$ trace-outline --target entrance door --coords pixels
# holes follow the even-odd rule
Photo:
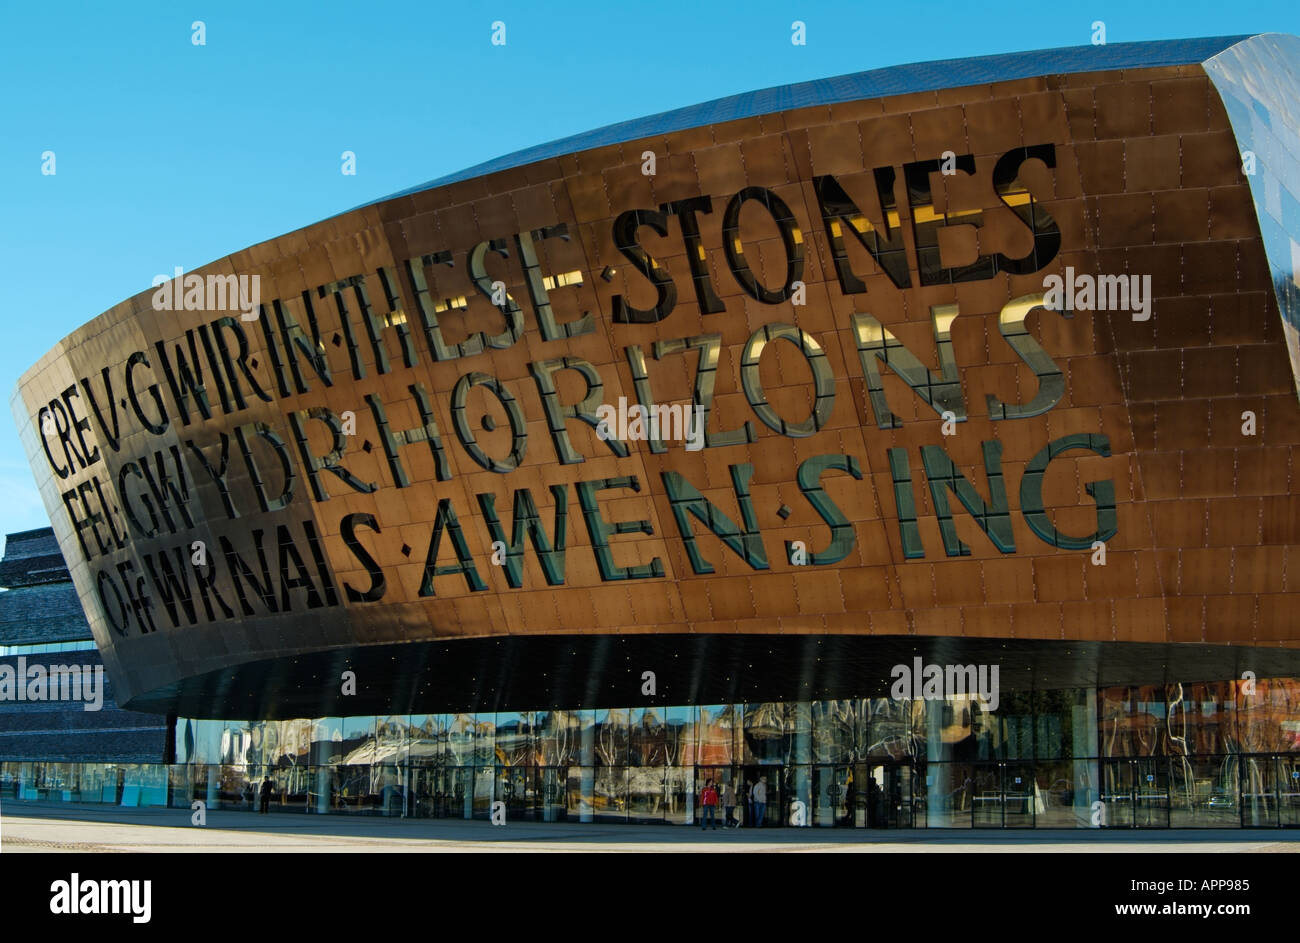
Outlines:
[[[1134,823],[1136,827],[1169,828],[1170,818],[1168,762],[1160,758],[1145,757],[1134,760],[1135,781]]]
[[[856,774],[856,768],[845,766],[820,766],[813,769],[813,787],[814,813],[813,824],[820,827],[855,826],[855,808],[858,804]]]
[[[1104,779],[1102,799],[1104,806],[1103,825],[1110,827],[1168,828],[1170,823],[1169,772],[1166,760],[1156,757],[1140,757],[1107,761],[1104,766]]]
[[[1300,827],[1300,756],[1290,755],[1277,756],[1280,824],[1285,827]]]
[[[786,824],[782,819],[783,800],[784,768],[779,766],[747,766],[742,768],[742,780],[746,788],[744,793],[746,800],[743,811],[738,810],[737,815],[742,818],[744,828],[754,827],[760,824],[764,827],[780,826]],[[754,800],[755,786],[764,779],[766,801],[761,824],[756,817],[758,811]]]
[[[1003,766],[1004,827],[1013,828],[1020,827],[1033,828],[1036,813],[1042,810],[1043,799],[1038,792],[1031,766],[1010,763]]]
[[[1000,828],[1004,825],[1003,764],[979,765],[974,770],[974,792],[972,798],[973,810],[972,825],[977,828]]]
[[[999,763],[975,766],[973,773],[974,786],[972,826],[997,828],[1033,827],[1035,814],[1041,802],[1036,790],[1031,767],[1016,763]]]
[[[1243,755],[1241,759],[1242,765],[1241,787],[1242,795],[1242,827],[1266,827],[1279,825],[1275,757],[1270,755]]]
[[[908,828],[913,826],[913,793],[914,771],[911,765],[893,762],[872,762],[865,765],[864,788],[861,800],[865,808],[866,826],[873,828]]]
[[[1103,767],[1102,806],[1098,816],[1099,825],[1106,827],[1132,827],[1134,823],[1134,770],[1132,760],[1121,759],[1105,762]]]

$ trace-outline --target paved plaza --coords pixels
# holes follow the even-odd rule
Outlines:
[[[518,822],[496,827],[485,821],[316,816],[288,813],[261,815],[245,811],[209,811],[206,826],[192,826],[190,810],[163,808],[138,809],[31,802],[0,805],[0,852],[269,852],[590,851],[971,852],[1300,852],[1300,833],[1257,830],[1072,831],[1068,830],[1001,831],[943,830],[891,831],[836,829],[701,830],[687,826]]]

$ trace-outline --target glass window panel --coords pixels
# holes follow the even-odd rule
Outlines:
[[[442,772],[426,762],[427,758],[418,760],[413,759],[412,767],[407,772],[409,784],[409,814],[418,817],[443,817],[448,813],[441,806],[442,796]]]
[[[974,827],[1003,827],[1002,767],[995,764],[978,764],[973,768],[972,821]]]
[[[220,728],[217,721],[178,718],[176,725],[176,749],[178,762],[204,764],[220,761]]]
[[[567,798],[569,767],[544,766],[538,769],[540,781],[540,796],[542,820],[548,822],[564,821],[568,817]]]
[[[1125,757],[1133,755],[1132,718],[1133,700],[1131,688],[1121,686],[1102,689],[1100,693],[1101,755],[1105,757]]]
[[[306,719],[296,719],[280,722],[279,747],[281,762],[290,766],[304,767],[310,764],[310,758],[313,729],[313,722]]]
[[[934,827],[971,828],[975,791],[974,768],[968,763],[929,762],[923,768],[923,788],[925,799],[926,827]]]
[[[602,765],[595,768],[593,803],[594,820],[600,822],[621,822],[627,820],[627,777],[628,769],[623,766]]]
[[[594,766],[596,762],[597,728],[597,711],[588,709],[571,712],[576,721],[578,734],[577,743],[577,762],[584,767]],[[591,788],[588,784],[583,794],[589,805],[591,794]]]
[[[995,717],[1001,735],[997,754],[1004,760],[1033,758],[1033,696],[1031,691],[1002,691]]]
[[[496,751],[496,717],[494,713],[480,713],[473,715],[473,722],[474,742],[471,754],[474,765],[481,766],[493,765],[499,761]]]
[[[786,768],[784,779],[780,806],[773,809],[772,818],[775,824],[798,827],[811,827],[813,823],[813,784],[812,767],[801,764]]]
[[[680,767],[694,762],[692,746],[695,739],[694,707],[670,707],[665,710],[665,750],[666,764],[670,767]],[[730,749],[727,749],[724,761],[730,761]]]
[[[503,783],[499,782],[499,772],[496,766],[481,766],[473,769],[472,792],[473,790],[472,813],[473,818],[489,819],[491,814],[491,804],[503,791]]]
[[[501,797],[506,804],[507,822],[536,820],[538,816],[540,797],[539,790],[539,772],[536,768],[523,765],[499,768],[498,774],[502,792]]]
[[[499,764],[511,767],[534,765],[534,755],[533,716],[531,712],[500,712],[495,715],[496,760]]]
[[[1141,756],[1166,755],[1168,750],[1167,708],[1164,685],[1145,685],[1134,688],[1134,711],[1132,717],[1132,739],[1134,755]]]
[[[447,816],[468,819],[473,818],[474,806],[476,769],[471,766],[447,766],[442,771],[443,803]]]
[[[765,702],[754,704],[746,704],[744,708],[744,760],[745,764],[780,765],[788,762],[794,749],[794,721],[793,712],[787,712],[787,704],[780,702]]]
[[[582,727],[579,712],[567,711],[538,711],[536,715],[536,759],[540,765],[550,768],[562,768],[581,763]]]
[[[1277,778],[1279,794],[1279,825],[1292,828],[1300,826],[1300,754],[1291,753],[1277,756]]]
[[[629,820],[644,822],[663,822],[665,815],[665,767],[645,765],[635,766],[628,767],[628,798]]]
[[[1046,761],[1040,760],[1035,765],[1033,774],[1035,782],[1035,826],[1041,828],[1071,828],[1091,826],[1092,803],[1101,799],[1097,784],[1097,765],[1095,761],[1061,759]]]
[[[389,715],[376,718],[376,762],[388,765],[406,765],[408,758],[410,723],[410,715]]]
[[[925,701],[909,699],[873,698],[866,701],[867,719],[866,755],[873,757],[887,757],[897,759],[924,755],[926,739],[925,716]]]
[[[376,753],[375,732],[375,717],[347,717],[342,719],[342,751],[343,757],[339,762],[349,765],[367,765],[374,762]]]
[[[598,765],[623,767],[628,761],[629,733],[630,711],[626,709],[612,709],[605,711],[597,711],[597,721],[595,731],[595,756]]]
[[[377,789],[372,767],[368,764],[340,764],[335,768],[336,778],[334,785],[336,789],[336,811],[347,813],[370,813],[378,807]]]
[[[853,768],[848,766],[819,765],[813,768],[813,788],[814,804],[812,812],[812,824],[818,827],[828,827],[853,824],[851,817],[851,808],[853,804]]]
[[[683,825],[691,821],[694,814],[693,790],[694,782],[693,768],[689,766],[683,767],[679,766],[665,769],[665,811],[664,820],[671,824]]]
[[[1168,758],[1170,790],[1170,827],[1177,828],[1212,827],[1240,827],[1239,790],[1239,764],[1236,755],[1225,755],[1206,757],[1172,755]]]
[[[588,822],[593,820],[594,808],[595,770],[589,766],[570,766],[568,774],[566,797],[567,809],[567,816],[571,821]]]
[[[450,715],[450,720],[447,741],[448,760],[450,764],[460,766],[474,766],[475,715],[461,713]]]
[[[813,741],[813,762],[840,764],[852,763],[857,757],[858,733],[858,712],[861,702],[857,700],[829,700],[812,702]]]
[[[342,754],[342,718],[326,717],[314,721],[311,733],[311,748],[309,754],[310,765],[331,765],[340,761]]]
[[[630,748],[629,766],[666,766],[668,746],[667,728],[665,722],[665,709],[660,707],[633,708],[631,715]]]
[[[1276,777],[1275,757],[1271,755],[1244,755],[1240,757],[1241,793],[1241,824],[1246,827],[1269,827],[1278,825],[1280,821],[1280,807]]]
[[[965,696],[954,696],[946,699],[921,701],[925,709],[928,759],[935,760],[960,759],[970,760],[975,758],[977,747],[972,724],[972,699]]]
[[[692,764],[717,765],[732,763],[735,736],[734,709],[732,705],[710,705],[697,707],[695,730],[696,746],[689,754],[688,762]]]
[[[1248,682],[1237,682],[1237,720],[1242,752],[1253,753],[1300,752],[1300,681],[1292,678],[1259,679],[1254,682],[1254,693],[1248,693]]]
[[[312,784],[312,778],[309,766],[295,764],[281,767],[277,772],[277,781],[280,788],[279,795],[285,809],[296,811],[304,811],[308,805]]]
[[[1072,688],[1058,690],[1036,691],[1033,696],[1034,756],[1044,759],[1096,756],[1097,736],[1096,694],[1092,688]]]
[[[411,765],[439,765],[446,762],[446,747],[450,726],[450,715],[442,714],[411,715],[408,750]]]

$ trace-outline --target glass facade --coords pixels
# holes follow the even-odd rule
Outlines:
[[[586,710],[374,716],[255,722],[180,719],[176,728],[176,764],[0,763],[0,798],[184,807],[199,798],[211,808],[253,809],[263,781],[273,783],[269,811],[483,819],[502,801],[508,820],[697,824],[698,794],[706,778],[734,785],[740,797],[733,818],[753,826],[757,810],[746,800],[761,777],[766,787],[764,826],[950,828],[1199,827],[1300,827],[1300,678],[1266,680],[1005,692],[993,713],[978,698],[938,700],[876,698]]]
[[[97,651],[96,644],[93,640],[43,643],[19,645],[0,645],[0,657],[24,656],[38,654],[77,651]]]

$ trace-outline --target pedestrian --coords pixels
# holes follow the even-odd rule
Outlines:
[[[716,815],[718,803],[718,793],[711,779],[707,779],[701,794],[701,803],[703,811],[701,823],[702,830],[712,826],[713,830],[717,830]]]
[[[266,777],[263,781],[260,791],[260,807],[259,814],[264,814],[269,812],[269,804],[272,793],[272,784],[270,778]]]
[[[725,811],[725,816],[724,827],[729,828],[734,828],[739,826],[739,821],[735,818],[736,796],[736,787],[731,783],[724,783],[722,787],[720,799]]]
[[[766,776],[760,776],[758,783],[753,787],[752,794],[754,809],[754,827],[763,827],[767,795]]]

